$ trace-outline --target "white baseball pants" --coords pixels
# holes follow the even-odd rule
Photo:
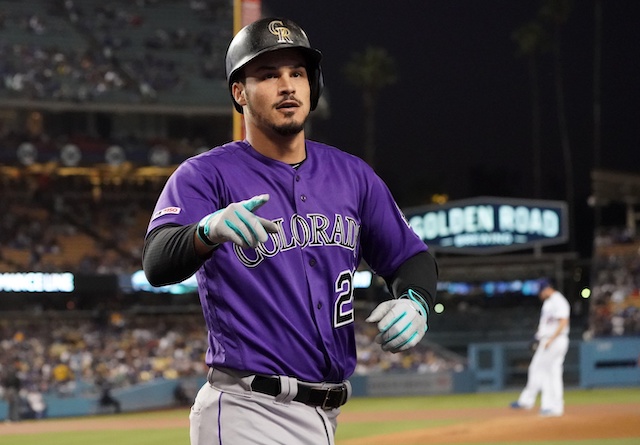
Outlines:
[[[549,347],[545,348],[544,345],[547,339],[541,340],[529,366],[527,384],[519,396],[518,404],[529,409],[535,405],[538,394],[541,393],[541,411],[547,411],[557,414],[564,414],[564,388],[563,381],[564,361],[568,350],[569,340],[567,336],[560,336],[553,341]]]
[[[313,407],[292,400],[296,394],[291,392],[275,397],[252,391],[250,386],[253,376],[235,376],[215,370],[212,375],[212,383],[206,382],[199,391],[190,412],[190,433],[191,445],[308,445],[334,445],[339,409],[325,410],[319,407]],[[289,388],[297,386],[293,383]]]

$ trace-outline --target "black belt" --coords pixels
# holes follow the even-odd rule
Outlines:
[[[334,409],[339,407],[346,403],[348,396],[348,391],[345,384],[341,384],[328,388],[321,388],[298,382],[298,391],[293,400],[312,406],[319,406],[323,409]],[[277,396],[281,391],[279,378],[275,377],[255,376],[251,386],[252,390],[261,393],[273,396]]]

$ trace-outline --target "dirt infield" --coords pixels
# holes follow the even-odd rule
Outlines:
[[[505,442],[526,442],[552,440],[573,440],[640,437],[640,404],[630,404],[569,406],[564,416],[557,418],[540,418],[536,411],[513,411],[507,408],[473,409],[445,409],[404,412],[400,411],[365,413],[360,412],[344,413],[339,418],[340,423],[404,420],[449,420],[457,422],[448,426],[413,430],[379,436],[339,441],[339,445],[385,445],[399,443],[407,445],[473,443],[486,444]],[[188,428],[188,421],[186,413],[184,418],[150,417],[146,418],[113,417],[115,416],[74,419],[50,419],[42,421],[28,421],[0,425],[0,435],[11,434],[27,434],[68,431],[125,430],[137,429]]]
[[[407,445],[474,443],[483,444],[493,444],[502,442],[519,443],[552,440],[576,440],[618,438],[640,438],[640,405],[626,405],[608,405],[570,406],[563,417],[546,418],[538,416],[537,411],[512,411],[508,409],[474,409],[425,411],[410,414],[412,418],[452,420],[460,420],[456,424],[442,427],[413,430],[392,434],[341,441],[339,445],[384,445],[401,443]],[[357,421],[362,414],[356,416],[346,415],[342,422]],[[402,413],[402,419],[407,420],[407,413]]]

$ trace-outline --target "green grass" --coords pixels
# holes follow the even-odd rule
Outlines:
[[[509,403],[517,399],[519,392],[480,393],[408,397],[388,398],[354,398],[341,411],[345,413],[391,411],[403,411],[435,409],[486,408],[495,408],[508,407]],[[432,422],[405,422],[345,423],[339,424],[336,438],[338,442],[355,438],[410,430],[449,425],[458,422],[452,421],[434,421]],[[637,404],[640,400],[640,387],[625,388],[571,389],[565,391],[565,401],[567,405],[618,404],[632,403]],[[629,439],[599,439],[575,441],[561,441],[527,442],[528,445],[636,445],[640,442],[638,437]],[[499,442],[491,445],[509,445],[514,442]]]
[[[505,407],[518,398],[519,392],[497,392],[495,393],[482,393],[424,396],[390,398],[354,398],[343,408],[343,412],[364,412],[406,410],[472,408]],[[565,401],[567,405],[578,405],[600,403],[638,403],[640,399],[640,387],[631,387],[629,388],[594,389],[578,389],[565,391]]]
[[[0,444],[5,445],[157,445],[189,445],[188,427],[180,428],[126,430],[101,430],[19,435],[0,435]],[[431,409],[486,408],[505,407],[518,396],[518,392],[501,392],[497,393],[482,393],[390,398],[354,398],[342,409],[343,413],[363,413],[381,411],[405,411]],[[410,430],[449,425],[457,422],[450,420],[426,420],[415,421],[371,421],[338,423],[337,442],[353,439]],[[591,404],[615,404],[636,403],[640,402],[640,386],[629,388],[597,389],[589,390],[579,389],[566,391],[565,398],[567,406]],[[572,441],[527,442],[527,445],[633,445],[639,444],[639,437],[630,439],[600,439]],[[187,425],[188,408],[178,410],[125,414],[119,415],[118,418],[137,419],[143,420],[152,418],[167,419],[184,418]],[[506,441],[491,445],[510,445]],[[113,416],[103,416],[107,419]]]
[[[116,431],[93,431],[0,436],[2,445],[144,445],[189,445],[188,431],[182,428],[176,429],[148,430]],[[341,425],[337,436],[338,445],[342,440],[351,439],[426,427],[443,425],[444,423],[416,422],[395,422],[391,425],[378,422],[374,423],[366,422],[360,424],[360,429],[351,429],[349,424]],[[599,439],[575,441],[559,441],[527,442],[526,445],[637,445],[639,438],[631,438],[627,439]],[[518,442],[500,442],[491,445],[514,445]],[[466,445],[478,445],[470,443]]]
[[[1,445],[126,445],[170,445],[189,444],[189,432],[183,428],[153,430],[146,429],[123,431],[104,430],[96,431],[87,431],[56,433],[0,436]]]

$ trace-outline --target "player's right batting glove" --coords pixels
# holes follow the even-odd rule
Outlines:
[[[201,241],[210,246],[214,246],[223,242],[230,241],[242,247],[256,247],[259,243],[264,242],[268,239],[268,233],[274,233],[278,231],[278,226],[270,220],[258,216],[253,213],[270,199],[268,194],[263,194],[241,202],[233,203],[224,208],[206,216],[199,222],[197,234]]]
[[[410,348],[418,344],[428,329],[427,320],[429,312],[428,306],[420,294],[408,288],[408,291],[398,298],[380,303],[372,312],[366,320],[368,322],[377,322],[377,326],[380,332],[376,337],[376,342],[381,344],[383,350],[396,353]]]

